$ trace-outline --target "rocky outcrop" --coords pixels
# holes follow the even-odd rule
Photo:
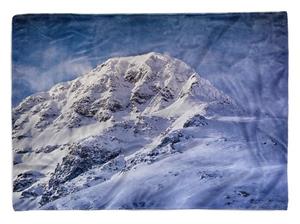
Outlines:
[[[101,165],[115,158],[120,154],[121,150],[110,150],[104,147],[99,141],[88,144],[73,144],[68,155],[63,158],[61,164],[57,165],[49,180],[46,192],[43,195],[42,199],[41,204],[44,204],[48,202],[56,199],[66,194],[66,190],[64,188],[64,183],[68,182],[91,169],[96,166]]]
[[[183,126],[184,128],[191,127],[195,127],[204,126],[208,125],[208,121],[204,116],[197,114],[185,122]]]
[[[20,173],[13,182],[13,191],[18,192],[22,191],[26,189],[32,185],[32,184],[36,182],[41,178],[45,176],[39,172],[35,170],[33,171],[27,171],[23,173]]]

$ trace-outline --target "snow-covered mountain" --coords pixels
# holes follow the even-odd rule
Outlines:
[[[27,98],[13,109],[13,152],[14,156],[13,179],[13,201],[15,210],[34,209],[80,209],[153,208],[286,208],[287,193],[286,186],[286,143],[277,140],[278,132],[272,126],[272,120],[251,118],[236,105],[234,100],[217,89],[208,81],[200,77],[196,72],[183,62],[165,55],[153,53],[131,57],[113,58],[74,80],[56,85],[47,92],[38,93]],[[276,180],[277,184],[270,185]]]

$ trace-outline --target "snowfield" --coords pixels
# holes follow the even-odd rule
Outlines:
[[[286,123],[284,119],[267,117],[251,117],[244,111],[238,107],[234,100],[216,88],[182,61],[160,54],[152,52],[147,54],[130,57],[113,58],[98,66],[90,72],[81,76],[74,80],[56,85],[47,92],[35,94],[23,100],[13,111],[13,153],[14,157],[13,176],[13,202],[15,210],[46,209],[170,209],[193,208],[232,209],[287,209],[287,148]]]

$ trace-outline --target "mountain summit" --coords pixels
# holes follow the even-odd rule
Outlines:
[[[91,208],[162,208],[166,206],[155,201],[147,205],[142,195],[146,192],[152,192],[149,197],[153,192],[147,188],[157,187],[158,200],[168,196],[162,190],[172,183],[171,179],[165,186],[163,177],[176,179],[180,172],[186,172],[187,162],[197,155],[193,151],[196,146],[203,145],[204,149],[212,145],[218,149],[220,141],[224,145],[228,145],[227,138],[239,135],[240,129],[219,119],[223,117],[233,117],[239,115],[240,111],[232,99],[217,89],[182,61],[166,55],[151,52],[147,54],[130,57],[121,57],[111,58],[91,71],[71,81],[57,84],[47,92],[38,93],[28,97],[13,109],[14,195],[14,206],[16,210],[47,208],[47,209],[74,208],[86,209]],[[207,170],[198,175],[206,179],[219,180],[221,173]],[[94,202],[75,202],[79,194],[92,198],[98,195]],[[142,182],[146,183],[146,189],[141,188],[134,195],[132,191]],[[126,184],[133,189],[121,188],[121,178],[127,178]],[[178,163],[182,158],[185,164],[170,165],[174,158]],[[192,184],[195,180],[194,174],[186,174],[185,178],[189,177]],[[193,206],[189,203],[180,205],[175,203],[176,208]],[[246,152],[242,151],[235,159],[243,158]],[[217,156],[216,163],[225,162]],[[180,189],[179,185],[173,192],[177,194]],[[165,167],[161,172],[157,172],[159,167]],[[180,193],[179,198],[188,196]],[[158,177],[151,176],[156,172]]]
[[[56,136],[55,139],[43,136],[43,145],[47,140],[58,143],[68,141],[64,137],[59,139],[59,133],[67,132],[71,135],[76,134],[76,129],[95,125],[97,130],[101,127],[107,127],[121,121],[135,120],[139,118],[155,116],[165,119],[175,119],[186,113],[192,114],[197,113],[203,115],[213,115],[213,110],[218,109],[217,115],[223,114],[234,109],[232,100],[214,87],[207,80],[203,79],[192,69],[183,62],[165,55],[154,53],[149,53],[141,56],[113,58],[98,66],[90,72],[71,81],[57,84],[48,91],[29,96],[13,109],[13,136],[16,140],[15,144],[21,143],[24,148],[24,142],[27,147],[36,147],[40,145],[41,141],[27,141],[26,139],[38,138],[43,132],[48,136]]]

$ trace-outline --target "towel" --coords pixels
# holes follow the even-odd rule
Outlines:
[[[287,170],[288,116],[288,36],[286,11],[260,13],[172,14],[119,14],[97,15],[57,14],[30,14],[14,16],[12,26],[12,97],[13,205],[15,210],[118,209],[225,209],[286,210],[288,205]]]

